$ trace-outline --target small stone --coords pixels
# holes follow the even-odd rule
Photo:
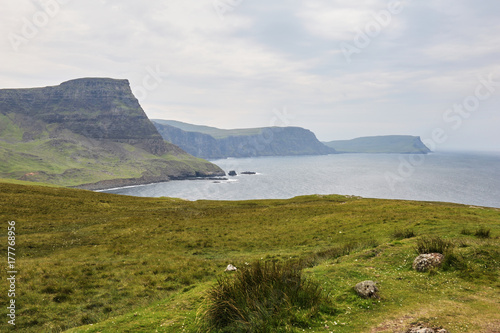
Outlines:
[[[379,298],[378,293],[378,289],[375,282],[373,281],[367,280],[369,281],[364,281],[357,284],[354,288],[358,295],[364,298]]]
[[[225,271],[237,271],[237,268],[231,264],[230,264],[226,267]]]

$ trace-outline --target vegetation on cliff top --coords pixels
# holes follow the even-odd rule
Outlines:
[[[322,155],[335,153],[335,149],[328,147],[321,143],[311,131],[298,127],[274,127],[239,129],[226,130],[205,126],[193,125],[176,121],[164,120],[153,120],[153,122],[164,139],[180,147],[191,154],[203,158],[214,159],[232,157],[279,156],[306,155]]]
[[[0,173],[0,177],[52,183],[67,186],[73,186],[103,181],[112,186],[114,179],[117,185],[127,185],[186,177],[224,175],[223,171],[215,165],[189,155],[177,147],[164,141],[154,126],[149,120],[131,91],[127,80],[99,79],[79,79],[66,82],[54,87],[23,89],[0,89]]]
[[[19,271],[16,292],[17,328],[25,332],[137,332],[197,332],[204,327],[208,293],[219,278],[231,278],[236,275],[223,270],[230,263],[241,269],[248,264],[271,262],[286,263],[293,261],[302,263],[304,277],[320,286],[330,303],[313,310],[290,308],[293,319],[275,331],[401,332],[414,321],[447,328],[451,332],[493,332],[500,323],[497,298],[498,293],[500,210],[443,203],[368,199],[335,195],[299,197],[287,200],[221,201],[189,201],[167,198],[138,198],[70,189],[10,184],[0,182],[0,224],[7,231],[7,221],[16,220],[16,264]],[[418,241],[428,236],[439,237],[454,244],[452,260],[444,268],[426,273],[416,273],[411,267]],[[361,299],[351,290],[356,283],[368,279],[378,281],[381,299]],[[0,292],[0,301],[6,305],[8,294]],[[7,290],[7,279],[0,282],[0,290]],[[0,330],[7,331],[10,326],[3,320]],[[6,231],[0,237],[1,242],[6,242]]]
[[[386,136],[380,136],[362,137],[349,140],[339,140],[327,142],[324,142],[324,144],[335,149],[340,153],[390,153],[413,154],[425,154],[430,152],[430,149],[424,145],[420,138],[416,136],[402,135],[388,135]]]

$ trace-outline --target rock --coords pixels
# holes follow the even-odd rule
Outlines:
[[[408,331],[408,333],[435,333],[435,331],[433,329],[429,328],[413,328]]]
[[[248,175],[255,175],[256,173],[257,172],[247,171],[243,171],[245,172],[241,172],[241,174]]]
[[[237,176],[237,175],[236,171],[232,170],[228,172],[228,175],[231,176]]]
[[[439,267],[443,261],[444,257],[445,256],[439,253],[430,253],[428,254],[421,254],[415,258],[415,259],[412,266],[415,270],[420,272],[424,272],[436,267]]]
[[[379,298],[378,293],[378,289],[375,282],[371,281],[367,280],[369,281],[364,281],[357,284],[354,288],[358,295],[364,298]]]
[[[237,271],[237,268],[231,264],[230,264],[226,267],[225,271]]]
[[[312,155],[320,155],[335,154],[335,149],[326,146],[317,139],[314,133],[306,129],[297,127],[270,127],[250,129],[231,129],[230,133],[226,130],[211,128],[206,133],[207,127],[181,123],[167,120],[155,120],[155,126],[166,141],[173,143],[194,156],[210,160],[231,157],[281,156]],[[189,131],[183,129],[187,124]]]
[[[405,333],[447,333],[449,332],[445,329],[441,328],[431,328],[426,326],[422,324],[416,324],[416,325],[412,327],[405,331]]]

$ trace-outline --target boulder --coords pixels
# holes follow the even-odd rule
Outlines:
[[[379,298],[378,293],[378,289],[376,285],[376,282],[368,280],[369,281],[364,281],[357,284],[354,288],[357,294],[362,297],[365,298]]]
[[[232,170],[228,172],[228,175],[231,176],[237,176],[237,175],[236,171]]]
[[[415,259],[412,266],[416,271],[420,272],[424,272],[429,270],[433,268],[439,267],[442,263],[444,258],[444,255],[439,253],[430,253],[428,254],[421,254],[415,258]]]

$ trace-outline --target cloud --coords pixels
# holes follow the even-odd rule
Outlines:
[[[355,44],[356,38],[376,23],[381,11],[387,10],[391,1],[371,0],[353,2],[346,0],[322,0],[274,2],[259,0],[186,2],[179,0],[138,2],[130,0],[99,0],[77,1],[50,0],[5,2],[0,13],[0,27],[5,33],[0,42],[2,88],[54,85],[72,78],[94,76],[128,78],[149,117],[178,120],[227,128],[268,126],[274,110],[286,108],[295,116],[291,125],[308,127],[324,140],[340,139],[379,134],[423,134],[439,124],[445,109],[474,90],[479,75],[486,75],[498,69],[500,25],[497,21],[500,4],[492,0],[473,3],[464,0],[423,2],[406,0],[402,11],[392,15],[376,34],[371,32],[368,45],[361,47],[348,64],[340,47],[341,43]],[[14,50],[9,35],[22,35],[26,24],[35,24],[33,17],[43,15],[50,1],[60,1],[60,7],[38,31]],[[482,113],[470,121],[473,130],[491,129],[491,121],[498,118],[498,90],[489,100]],[[450,147],[461,146],[466,137],[475,137],[468,146],[483,147],[494,137],[499,142],[499,134],[471,136],[463,127],[463,134],[459,131],[446,144]],[[153,89],[140,93],[149,70],[158,70],[162,73],[160,83]],[[223,12],[217,9],[216,3],[227,4]]]

